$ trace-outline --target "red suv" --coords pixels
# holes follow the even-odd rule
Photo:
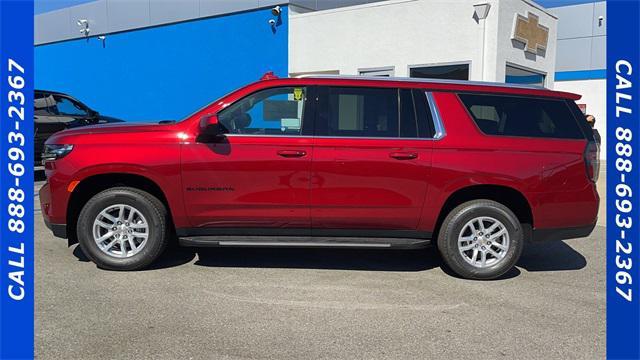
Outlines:
[[[415,248],[435,243],[447,265],[463,278],[486,279],[501,276],[515,265],[526,241],[587,237],[595,226],[599,201],[595,183],[598,172],[598,149],[591,131],[575,103],[577,95],[532,87],[483,83],[371,78],[317,77],[289,79],[268,79],[246,86],[211,104],[178,123],[109,125],[66,130],[49,138],[43,155],[48,180],[39,193],[45,224],[59,237],[77,239],[84,253],[103,269],[136,270],[151,264],[176,235],[182,246],[247,246]]]

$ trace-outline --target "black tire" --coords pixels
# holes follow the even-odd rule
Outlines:
[[[160,256],[167,246],[170,237],[168,211],[162,202],[152,195],[139,189],[127,187],[115,187],[101,192],[92,197],[84,206],[80,213],[77,224],[77,233],[79,245],[86,256],[101,268],[111,270],[129,271],[142,269],[148,266]],[[92,229],[94,221],[100,212],[110,206],[118,204],[125,204],[133,207],[141,213],[148,222],[149,228],[147,242],[139,253],[127,258],[118,258],[107,254],[100,249],[93,238]]]
[[[447,266],[462,278],[481,280],[495,279],[503,275],[513,268],[521,256],[524,244],[524,238],[523,229],[516,215],[508,208],[502,204],[489,200],[474,200],[462,204],[453,209],[444,220],[440,229],[437,241],[438,248]],[[467,262],[460,253],[458,246],[458,237],[466,224],[473,219],[482,216],[492,217],[503,224],[509,236],[509,246],[503,258],[495,264],[486,268],[477,267]]]

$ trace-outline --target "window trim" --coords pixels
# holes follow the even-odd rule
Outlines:
[[[392,140],[415,141],[437,141],[443,139],[447,135],[440,113],[439,108],[436,102],[432,91],[421,88],[417,88],[409,87],[405,88],[391,87],[365,87],[368,88],[394,89],[399,90],[404,89],[421,91],[426,94],[428,108],[431,112],[432,123],[427,125],[433,126],[434,132],[434,137],[417,137],[413,138],[401,137],[372,137],[336,136],[316,135],[318,116],[319,86],[315,85],[306,85],[305,87],[309,90],[309,94],[313,95],[313,99],[307,98],[309,103],[304,105],[309,107],[309,111],[311,116],[311,130],[312,134],[294,135],[279,135],[257,134],[225,134],[226,137],[246,137],[265,138],[276,137],[280,138],[335,139],[362,140],[382,140],[387,141]],[[277,87],[264,88],[251,93],[237,100],[216,112],[216,117],[222,111],[238,101],[242,100],[246,97],[261,91],[274,88],[290,87],[292,86],[275,86]],[[350,87],[361,88],[361,86],[338,86],[341,87]],[[329,87],[333,85],[321,85],[324,87]],[[305,128],[303,123],[302,132],[304,133]]]
[[[456,97],[464,110],[475,127],[482,135],[490,137],[505,138],[527,139],[544,140],[576,141],[584,141],[588,140],[582,128],[578,123],[579,119],[576,118],[566,102],[568,99],[539,96],[529,95],[497,94],[478,92],[467,92],[463,91],[461,92],[455,92]],[[534,99],[556,101],[562,101],[571,114],[580,132],[583,136],[583,138],[571,138],[549,137],[521,136],[523,135],[509,135],[487,134],[480,128],[476,121],[474,116],[459,96],[459,95],[463,94],[487,96],[512,97],[527,99]]]
[[[431,112],[434,131],[434,134],[432,139],[436,140],[440,140],[446,136],[446,132],[439,110],[432,92],[427,90],[426,94],[429,108]]]

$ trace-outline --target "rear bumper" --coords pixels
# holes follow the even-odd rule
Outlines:
[[[593,224],[585,226],[566,228],[540,229],[536,229],[532,231],[532,236],[531,238],[533,242],[537,242],[561,240],[586,237],[590,235],[595,227],[597,223],[593,223]]]
[[[539,193],[534,194],[529,200],[530,204],[538,204],[532,207],[532,210],[535,227],[543,229],[554,229],[586,227],[596,221],[598,214],[600,199],[594,184],[590,184],[582,189],[575,191],[559,191]]]

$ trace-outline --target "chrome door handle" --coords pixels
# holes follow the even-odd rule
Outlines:
[[[414,152],[392,152],[391,154],[390,152],[390,157],[395,159],[398,160],[412,160],[417,158],[418,154]]]
[[[277,152],[279,156],[287,158],[296,158],[303,157],[307,154],[306,151],[300,150],[281,150]]]

